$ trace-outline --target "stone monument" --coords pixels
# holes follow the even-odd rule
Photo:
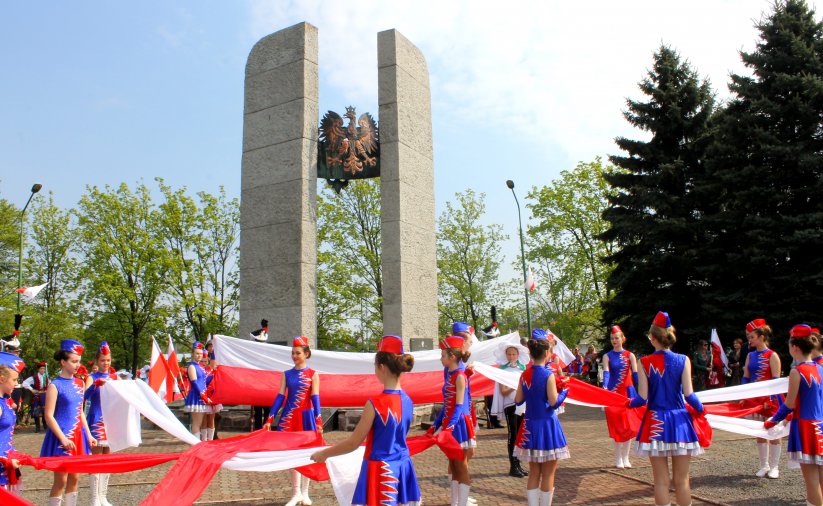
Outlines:
[[[274,340],[302,334],[316,341],[316,210],[318,130],[318,28],[304,22],[266,36],[253,47],[246,64],[241,199],[240,276],[240,337],[246,336],[263,317],[270,321]],[[437,339],[437,292],[435,242],[434,176],[429,79],[425,58],[415,46],[394,29],[378,33],[378,88],[380,143],[381,205],[384,333],[402,335],[407,346],[412,338]]]

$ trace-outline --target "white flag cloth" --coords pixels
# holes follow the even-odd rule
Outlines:
[[[295,367],[291,357],[291,346],[274,345],[220,335],[214,335],[214,349],[217,362],[221,365],[259,370],[284,371]],[[322,350],[312,350],[311,368],[322,374],[374,374],[374,353],[341,352]],[[496,364],[495,352],[500,342],[520,343],[519,333],[515,332],[485,341],[475,341],[470,349],[471,353],[470,363],[478,363]],[[415,358],[414,373],[425,372],[442,371],[443,367],[440,361],[440,349],[411,352]]]
[[[529,292],[534,292],[536,288],[536,283],[530,266],[528,267],[527,276],[524,285],[525,289]]]
[[[568,365],[575,360],[575,356],[559,337],[555,336],[556,342],[555,346],[554,351],[565,364]]]
[[[714,327],[711,333],[711,343],[715,344],[720,351],[721,359],[725,369],[729,369],[728,358],[726,355],[722,345],[719,339],[718,333]]]
[[[45,288],[48,284],[48,282],[44,283],[44,284],[32,287],[19,287],[16,291],[20,293],[22,297],[25,302],[29,302],[38,295],[41,290]]]

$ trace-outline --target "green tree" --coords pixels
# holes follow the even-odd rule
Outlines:
[[[573,343],[582,338],[595,336],[600,339],[603,324],[601,304],[609,298],[606,280],[611,268],[601,260],[615,252],[615,242],[597,239],[608,227],[602,215],[607,207],[610,188],[604,177],[604,172],[617,173],[618,169],[611,166],[604,167],[599,156],[594,162],[580,163],[570,171],[564,170],[550,185],[533,189],[526,197],[532,201],[527,206],[531,211],[535,225],[530,225],[527,232],[529,246],[526,256],[540,282],[532,299],[534,321],[549,326],[554,332]]]
[[[599,237],[619,248],[605,259],[613,269],[608,278],[607,289],[614,291],[614,296],[603,302],[603,318],[607,324],[620,323],[630,337],[644,335],[656,310],[668,310],[679,330],[678,346],[683,350],[695,336],[708,336],[709,326],[701,313],[702,278],[695,265],[695,254],[702,241],[697,200],[692,188],[703,175],[706,146],[710,140],[709,123],[714,108],[713,95],[708,82],[699,78],[696,72],[669,47],[661,46],[654,55],[653,65],[639,86],[647,101],[627,100],[628,108],[624,115],[628,122],[648,134],[649,140],[634,140],[621,137],[615,141],[625,155],[610,157],[610,161],[621,170],[606,173],[605,178],[611,186],[609,205],[603,216],[610,227]]]
[[[171,258],[161,233],[160,212],[152,202],[149,189],[142,183],[133,191],[124,183],[116,188],[106,187],[102,190],[95,186],[89,187],[81,199],[77,210],[80,235],[85,255],[85,263],[82,270],[83,282],[81,292],[93,315],[107,314],[114,324],[106,329],[116,329],[117,335],[130,354],[129,361],[133,372],[140,368],[140,361],[150,356],[149,337],[151,333],[164,331],[168,311],[163,297],[169,289],[167,276],[171,269]]]
[[[17,286],[17,276],[20,220],[20,212],[13,204],[5,199],[0,198],[0,319],[0,337],[10,334],[13,329],[13,316],[16,311],[16,301],[15,290]]]
[[[482,225],[482,219],[485,213],[485,194],[468,189],[449,201],[438,219],[437,242],[437,252],[440,334],[450,332],[451,322],[464,321],[479,329],[491,305],[499,305],[505,297],[505,289],[499,280],[502,258],[500,242],[507,239],[500,224]]]
[[[775,3],[773,11],[757,24],[759,39],[753,52],[742,52],[740,57],[752,75],[731,75],[730,89],[734,96],[718,116],[716,140],[710,153],[708,176],[698,188],[707,202],[706,221],[711,236],[701,256],[708,281],[704,296],[704,314],[721,329],[721,335],[739,334],[744,324],[755,317],[764,316],[781,334],[793,324],[806,319],[818,318],[823,301],[823,258],[819,253],[823,245],[823,203],[819,197],[823,191],[823,138],[820,133],[823,114],[823,27],[805,1],[788,0]]]

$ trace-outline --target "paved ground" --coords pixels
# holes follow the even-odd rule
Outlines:
[[[593,505],[653,505],[650,469],[646,460],[634,458],[634,469],[614,470],[611,441],[607,435],[603,414],[599,410],[571,406],[561,418],[571,448],[572,458],[561,463],[557,478],[557,490],[554,504]],[[789,505],[804,504],[802,477],[799,472],[786,469],[783,457],[780,480],[757,479],[753,474],[758,466],[754,441],[717,431],[712,446],[705,456],[692,461],[692,485],[695,505]],[[480,505],[525,505],[525,479],[507,477],[508,464],[505,458],[505,430],[480,430],[478,456],[472,461],[473,495]],[[245,473],[221,470],[196,504],[224,504],[243,505],[284,504],[290,495],[287,473]],[[414,461],[426,505],[448,505],[449,491],[445,458],[434,448],[415,457]],[[136,505],[143,499],[172,465],[167,464],[139,472],[111,476],[109,499],[116,506]],[[24,469],[25,499],[44,506],[51,483],[51,473]],[[138,451],[151,452],[181,451],[186,448],[161,431],[144,432],[144,444]],[[14,435],[18,450],[37,455],[43,436],[25,428]],[[311,494],[315,505],[322,506],[336,504],[329,483],[312,483]],[[80,505],[88,504],[87,482],[81,479]],[[327,439],[335,443],[346,437],[346,433],[327,433]]]

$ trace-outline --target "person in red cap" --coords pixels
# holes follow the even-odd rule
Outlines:
[[[771,328],[764,319],[758,318],[753,320],[746,325],[746,336],[751,350],[746,359],[743,373],[742,384],[769,380],[779,378],[781,374],[781,361],[779,355],[768,347],[769,342],[773,334]],[[765,476],[774,479],[779,477],[779,463],[782,446],[782,440],[778,438],[770,441],[762,438],[756,438],[760,466],[755,475],[761,478]],[[774,414],[782,401],[782,395],[752,399],[747,404],[758,403],[764,406],[760,414],[754,414],[749,417],[756,420],[764,420]]]
[[[785,403],[781,404],[774,416],[764,422],[764,427],[769,430],[792,414],[788,439],[787,457],[790,469],[800,467],[805,481],[807,504],[816,505],[823,504],[821,489],[823,482],[823,440],[820,436],[823,419],[823,388],[820,383],[823,379],[823,367],[812,360],[811,354],[818,344],[817,335],[810,326],[801,324],[793,327],[790,332],[789,352],[799,365],[789,373],[789,385]]]
[[[103,418],[100,388],[108,381],[119,380],[118,376],[111,371],[112,355],[107,341],[102,341],[96,354],[93,363],[96,371],[89,374],[85,381],[86,389],[84,397],[88,406],[88,413],[87,418],[92,434],[97,441],[97,446],[92,449],[92,454],[98,455],[111,453],[107,440],[106,431],[106,424]],[[110,474],[105,472],[100,474],[90,474],[89,490],[91,495],[90,506],[111,506],[107,498],[107,491]]]
[[[21,494],[19,463],[16,459],[9,458],[9,453],[15,450],[13,442],[13,434],[16,421],[16,414],[13,408],[4,400],[8,399],[17,384],[19,376],[25,366],[22,360],[16,355],[6,352],[0,352],[0,394],[4,399],[0,403],[0,487],[18,496]]]
[[[475,429],[470,410],[465,369],[465,362],[468,358],[468,353],[463,350],[464,341],[462,337],[449,335],[440,342],[441,362],[444,367],[443,406],[429,431],[432,435],[440,429],[450,431],[463,450],[463,459],[450,459],[448,469],[451,480],[451,504],[461,506],[468,505],[471,482],[469,463],[474,454],[476,443]]]
[[[30,415],[34,420],[36,433],[40,432],[46,390],[50,382],[47,372],[46,362],[42,361],[36,364],[38,370],[23,382],[23,387],[29,390],[33,394],[30,406]],[[45,431],[45,422],[43,421],[42,425]]]
[[[617,393],[630,399],[637,395],[635,386],[638,380],[637,360],[633,353],[623,348],[626,338],[621,328],[616,325],[611,327],[610,334],[610,340],[613,350],[603,355],[603,387],[608,390]],[[616,468],[631,468],[629,457],[631,445],[631,437],[623,440],[614,439],[615,444]]]
[[[279,391],[263,428],[268,429],[274,426],[276,431],[319,431],[322,435],[323,430],[319,392],[320,388],[320,378],[318,373],[307,366],[306,361],[312,356],[308,340],[304,335],[293,338],[291,357],[294,363],[294,368],[283,372]],[[303,477],[296,471],[292,469],[290,473],[293,495],[285,506],[295,506],[299,503],[308,506],[312,504],[308,491],[310,481],[307,477]],[[276,425],[273,423],[282,407],[283,411]]]
[[[413,402],[401,388],[400,382],[401,374],[413,370],[414,356],[404,353],[402,337],[393,335],[383,337],[378,345],[374,364],[376,377],[384,387],[383,392],[366,401],[361,419],[349,438],[334,446],[313,454],[310,458],[316,462],[324,462],[330,457],[354,451],[366,439],[366,449],[351,504],[355,506],[390,505],[397,506],[412,506],[422,504],[419,486],[407,445],[406,438],[412,422],[414,407]]]
[[[189,382],[189,391],[184,402],[184,411],[191,414],[191,432],[202,441],[205,440],[205,433],[202,431],[204,415],[211,412],[210,406],[211,402],[206,393],[206,373],[201,363],[205,350],[204,346],[201,342],[197,341],[193,343],[191,355],[191,360],[186,369]]]

